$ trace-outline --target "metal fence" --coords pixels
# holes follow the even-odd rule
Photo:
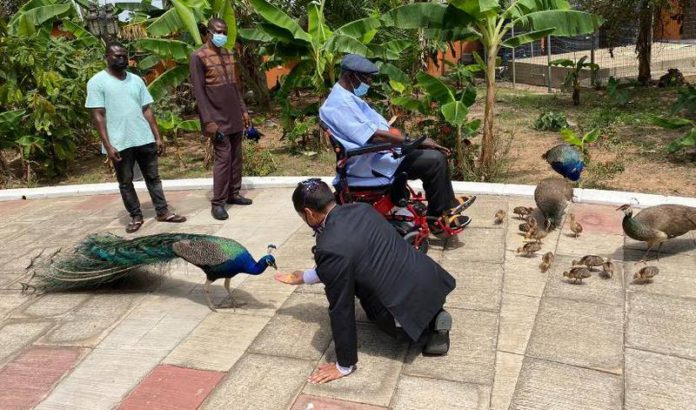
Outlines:
[[[592,86],[597,82],[605,84],[611,76],[617,79],[637,78],[638,74],[638,60],[635,48],[638,29],[629,27],[618,41],[613,40],[613,47],[608,47],[608,39],[600,32],[593,35],[574,37],[559,37],[549,36],[541,40],[512,49],[503,49],[500,54],[502,65],[500,74],[503,79],[513,82],[513,87],[516,83],[545,86],[549,89],[560,88],[570,69],[565,67],[551,66],[550,62],[557,59],[568,59],[576,62],[585,55],[588,61],[598,65],[599,69],[593,77],[589,69],[583,70],[580,77],[582,86]],[[671,68],[679,69],[685,76],[696,75],[696,40],[654,40],[652,44],[651,63],[652,78],[657,79]]]

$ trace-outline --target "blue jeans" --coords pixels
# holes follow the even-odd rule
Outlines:
[[[145,183],[158,216],[165,215],[168,211],[167,203],[164,194],[160,177],[158,171],[158,161],[157,148],[155,143],[129,148],[119,152],[122,160],[118,162],[113,162],[115,169],[121,195],[125,207],[131,217],[142,216],[141,206],[133,184],[133,171],[136,161],[141,170],[145,181]]]

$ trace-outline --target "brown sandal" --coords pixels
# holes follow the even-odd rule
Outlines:
[[[186,217],[172,213],[168,213],[160,216],[159,215],[156,217],[157,221],[161,222],[180,223],[187,221]]]
[[[126,232],[129,233],[133,233],[139,230],[142,225],[143,225],[144,221],[142,217],[139,217],[139,219],[135,219],[138,217],[133,217],[131,221],[129,223],[126,228]]]

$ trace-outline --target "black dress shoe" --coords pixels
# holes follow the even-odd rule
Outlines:
[[[430,337],[423,350],[423,355],[438,356],[446,355],[449,349],[450,343],[449,333],[452,326],[452,318],[450,314],[443,309],[435,317],[431,323],[431,332]]]
[[[238,194],[234,196],[233,197],[233,198],[226,201],[228,203],[226,204],[245,205],[250,205],[254,202],[250,199],[244,197]]]
[[[214,218],[218,220],[225,220],[229,218],[229,216],[227,212],[224,207],[225,206],[213,206],[211,210],[211,213]]]

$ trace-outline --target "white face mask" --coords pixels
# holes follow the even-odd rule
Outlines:
[[[228,37],[224,34],[212,33],[211,32],[212,36],[211,42],[217,47],[222,47],[227,43]]]

